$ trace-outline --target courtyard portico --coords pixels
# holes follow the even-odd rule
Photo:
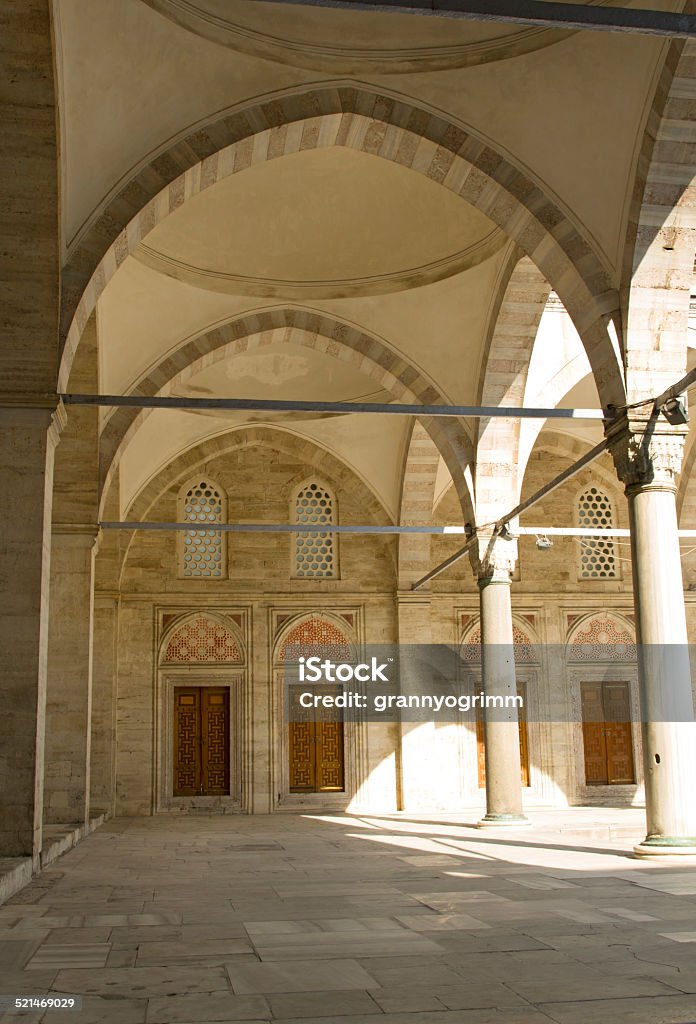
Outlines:
[[[1,911],[13,980],[59,991],[72,981],[100,1014],[114,992],[135,1021],[259,1019],[432,1013],[457,1023],[469,1012],[500,1010],[497,1020],[579,1020],[631,1012],[643,996],[667,1022],[691,1014],[687,873],[696,848],[694,681],[690,644],[696,636],[696,433],[687,411],[696,351],[694,46],[688,2],[672,4],[688,28],[670,35],[424,18],[403,13],[219,0],[28,0],[3,11],[3,49],[11,70],[0,178],[3,343],[0,348],[0,645],[3,661],[0,731],[0,858],[14,896]],[[292,683],[300,658],[321,652],[353,666],[388,648],[406,664],[408,650],[454,652],[453,692],[511,701],[502,717],[473,702],[425,719],[345,713],[334,703],[303,704]],[[283,961],[304,961],[292,990]],[[564,969],[565,990],[550,978],[552,964]]]

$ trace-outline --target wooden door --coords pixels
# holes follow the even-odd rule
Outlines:
[[[635,780],[633,745],[630,717],[630,696],[628,682],[606,682],[602,683],[583,683],[581,688],[582,700],[583,738],[585,765],[585,780],[587,785],[633,784]]]
[[[604,686],[604,702],[606,722],[607,772],[609,784],[631,784],[635,782],[635,776],[631,722],[629,686],[624,682],[606,682]]]
[[[291,792],[340,792],[344,790],[344,725],[340,710],[327,708],[309,709],[299,707],[298,699],[300,690],[290,695],[294,705],[292,716],[294,720],[289,723],[289,787]],[[339,692],[334,689],[325,692]],[[313,692],[320,693],[316,687]]]
[[[587,785],[599,785],[608,783],[606,742],[602,688],[602,683],[583,683],[581,688],[582,700],[583,737],[585,763],[585,777]]]
[[[173,790],[174,796],[213,795],[230,795],[229,718],[229,690],[225,688],[201,687],[175,688],[174,697],[174,767]]]
[[[176,688],[174,698],[174,767],[173,790],[174,796],[197,795],[200,791],[201,778],[200,739],[200,688],[181,689]]]
[[[518,681],[517,688],[517,694],[522,697],[522,707],[518,708],[518,722],[520,753],[520,764],[522,787],[530,787],[529,747],[526,714],[526,684]],[[477,754],[478,784],[479,788],[484,788],[486,779],[485,756],[485,735],[484,714],[481,709],[477,709],[476,729],[477,735]]]
[[[314,716],[313,710],[302,707],[299,702],[300,687],[292,687],[289,694],[292,705],[289,726],[289,785],[291,792],[315,792],[316,782]]]

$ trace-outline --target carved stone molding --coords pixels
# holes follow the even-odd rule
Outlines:
[[[628,490],[650,488],[677,491],[677,478],[681,470],[687,429],[682,426],[672,427],[661,417],[651,415],[649,410],[631,410],[608,429],[607,434],[617,474]]]
[[[476,541],[470,550],[470,557],[472,566],[480,586],[489,583],[509,583],[517,561],[518,553],[517,540],[506,540],[499,536],[495,537],[491,534],[479,534]]]

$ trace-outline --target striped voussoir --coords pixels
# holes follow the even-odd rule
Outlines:
[[[356,326],[313,311],[294,308],[275,308],[242,316],[185,342],[177,351],[167,356],[139,382],[130,394],[146,396],[165,395],[210,365],[240,353],[258,350],[272,344],[293,344],[319,351],[336,359],[347,362],[387,391],[397,401],[424,404],[448,404],[448,400],[420,370],[409,363],[376,335],[368,334]],[[469,501],[469,494],[463,471],[472,459],[473,447],[463,421],[428,418],[428,428],[454,479],[461,499]],[[105,422],[100,444],[103,491],[107,491],[125,445],[151,411],[118,406]]]
[[[66,390],[72,362],[84,325],[113,274],[158,223],[192,197],[226,177],[265,161],[303,150],[337,146],[351,148],[406,166],[448,189],[485,214],[527,253],[561,297],[584,342],[604,402],[621,402],[621,381],[605,320],[618,310],[618,297],[604,264],[565,213],[522,171],[473,134],[430,111],[415,106],[396,97],[343,84],[282,96],[222,117],[181,139],[146,165],[109,202],[76,244],[63,271],[61,390]]]
[[[656,91],[639,158],[637,176],[630,216],[626,263],[624,268],[625,338],[628,400],[635,401],[658,393],[686,373],[687,333],[691,289],[696,248],[696,187],[694,183],[694,168],[696,161],[696,40],[671,43]]]

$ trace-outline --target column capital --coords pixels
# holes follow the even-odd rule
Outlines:
[[[666,490],[676,493],[678,475],[681,470],[687,426],[673,426],[654,413],[652,405],[628,410],[609,425],[606,434],[617,474],[626,487],[626,491],[649,489]]]
[[[477,578],[480,587],[493,583],[499,583],[509,584],[516,564],[518,553],[517,539],[505,539],[499,535],[494,535],[490,533],[478,533],[476,538],[470,550],[470,558],[473,570]]]

